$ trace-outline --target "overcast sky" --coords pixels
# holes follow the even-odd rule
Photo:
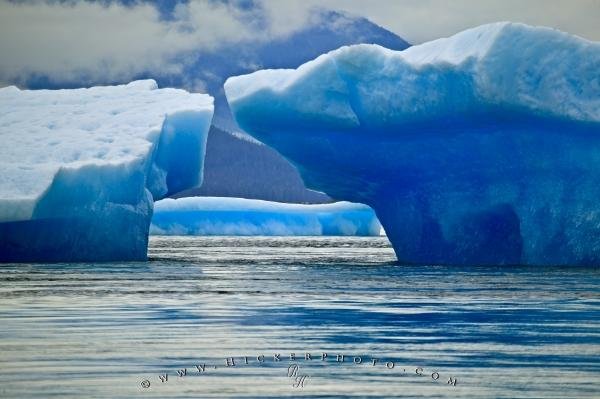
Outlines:
[[[490,22],[508,20],[553,27],[593,40],[600,41],[600,0],[323,0],[254,0],[260,7],[239,7],[249,1],[235,0],[192,1],[176,7],[171,18],[165,20],[151,3],[138,3],[128,7],[115,2],[107,6],[91,2],[59,1],[22,1],[12,2],[0,0],[0,84],[17,81],[27,74],[42,74],[61,79],[73,74],[101,75],[107,79],[132,76],[144,68],[176,74],[178,67],[172,56],[192,50],[215,50],[222,42],[238,42],[246,40],[269,40],[275,37],[283,37],[309,24],[320,23],[310,16],[314,6],[338,10],[365,17],[402,37],[413,44],[451,35],[466,28]]]

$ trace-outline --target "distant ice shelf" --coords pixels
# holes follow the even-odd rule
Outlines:
[[[392,51],[376,45],[345,46],[294,69],[261,71],[228,79],[224,89],[237,122],[248,133],[278,151],[297,166],[308,187],[324,192],[333,198],[368,204],[375,210],[401,262],[421,264],[463,264],[600,265],[600,53],[600,44],[551,29],[507,22],[485,25],[401,51]]]
[[[148,232],[154,200],[201,183],[206,138],[213,112],[213,98],[207,95],[190,93],[176,89],[159,89],[152,79],[124,85],[67,90],[20,90],[15,87],[0,88],[0,261],[97,261],[146,259]]]
[[[164,199],[156,203],[150,233],[157,235],[219,235],[252,236],[256,235],[271,236],[379,236],[381,226],[373,210],[364,205],[345,202],[313,205],[299,204],[291,204],[249,199],[216,197],[191,197],[175,199]]]

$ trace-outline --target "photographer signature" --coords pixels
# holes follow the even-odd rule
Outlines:
[[[308,375],[301,375],[299,366],[296,364],[292,364],[288,367],[287,371],[287,375],[292,381],[292,387],[295,388],[304,388],[306,382],[309,377]]]

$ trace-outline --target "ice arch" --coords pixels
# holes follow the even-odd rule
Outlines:
[[[433,41],[398,52],[373,45],[345,46],[292,70],[267,70],[228,79],[224,89],[237,122],[251,135],[278,150],[297,166],[308,186],[336,198],[366,204],[374,208],[400,261],[421,264],[600,264],[600,44],[551,29],[511,23],[496,23],[464,31],[450,38]]]

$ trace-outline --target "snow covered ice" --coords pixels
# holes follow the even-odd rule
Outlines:
[[[277,150],[297,166],[309,188],[325,192],[333,198],[363,203],[374,208],[401,262],[424,264],[560,264],[579,265],[600,264],[600,44],[551,29],[511,23],[495,23],[464,31],[452,37],[437,40],[397,52],[374,45],[345,46],[292,70],[266,70],[228,79],[225,85],[227,97],[238,124],[247,132]]]
[[[154,80],[144,80],[125,85],[68,90],[20,90],[15,87],[0,88],[0,261],[66,261],[137,260],[146,259],[148,232],[154,200],[201,183],[206,138],[213,111],[213,98],[203,94],[193,94],[177,89],[158,89]]]
[[[335,236],[379,236],[381,226],[372,209],[364,205],[345,202],[313,205],[299,204],[292,204],[250,199],[215,197],[191,197],[176,199],[164,199],[155,203],[155,210],[150,230],[151,234],[164,235],[229,235],[304,236],[328,235]]]

